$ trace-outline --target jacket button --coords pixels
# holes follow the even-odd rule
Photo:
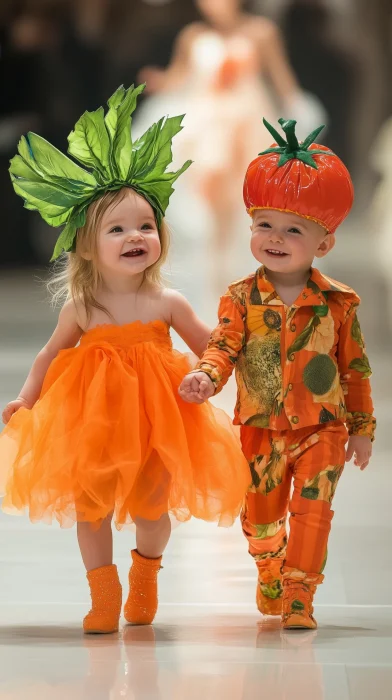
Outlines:
[[[289,391],[292,391],[293,389],[293,385],[291,382],[288,386]]]
[[[291,354],[290,354],[288,358],[290,362],[293,362],[295,359],[295,354],[293,353]]]
[[[307,294],[305,293],[302,294],[303,299],[306,299],[307,298]]]
[[[294,324],[293,323],[290,327],[291,332],[295,332],[296,330],[296,325]]]
[[[294,424],[298,424],[299,423],[299,419],[298,416],[294,416],[291,418],[291,422]]]

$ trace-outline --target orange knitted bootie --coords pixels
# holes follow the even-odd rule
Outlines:
[[[283,589],[283,603],[282,624],[284,629],[317,629],[317,623],[313,615],[314,611],[313,606],[313,599],[316,589],[315,585],[305,583],[301,581],[284,580]]]
[[[124,616],[128,623],[139,625],[147,625],[153,622],[158,607],[157,576],[161,566],[162,557],[155,559],[148,559],[140,555],[137,550],[133,550],[131,554],[133,562],[132,566],[129,572],[129,595],[124,610]]]
[[[87,573],[87,577],[90,588],[92,603],[92,607],[90,611],[84,619],[83,624],[84,632],[88,634],[106,634],[118,631],[122,602],[122,588],[119,579],[116,565],[109,565],[92,570]]]

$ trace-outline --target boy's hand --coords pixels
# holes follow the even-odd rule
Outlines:
[[[21,407],[32,408],[24,398],[19,398],[10,402],[9,402],[3,411],[2,416],[2,420],[4,424],[7,424],[14,413],[16,413]]]
[[[178,391],[182,399],[187,402],[200,404],[204,402],[215,393],[215,388],[213,383],[209,377],[205,372],[197,372],[186,375],[181,384]]]
[[[355,436],[350,436],[346,453],[346,461],[349,462],[355,454],[354,464],[360,468],[362,472],[368,465],[372,454],[372,443],[370,438],[366,436],[362,436],[354,435]]]

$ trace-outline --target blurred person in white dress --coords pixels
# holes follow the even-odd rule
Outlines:
[[[177,194],[172,209],[176,211],[175,224],[181,234],[197,241],[210,266],[206,277],[213,281],[215,294],[219,294],[233,277],[243,274],[250,259],[245,259],[243,251],[243,237],[248,235],[248,223],[242,212],[242,176],[248,162],[270,144],[271,138],[263,127],[262,118],[274,121],[279,115],[299,119],[305,135],[326,118],[324,111],[318,102],[302,92],[288,61],[277,24],[264,17],[246,14],[241,0],[195,0],[203,20],[186,26],[178,35],[170,65],[165,69],[145,67],[138,78],[147,83],[147,90],[153,96],[146,100],[139,116],[140,131],[145,123],[164,111],[170,114],[185,112],[184,129],[176,145],[175,159],[191,158],[194,163]]]

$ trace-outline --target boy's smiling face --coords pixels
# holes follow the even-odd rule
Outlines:
[[[252,218],[251,233],[251,251],[256,260],[272,271],[282,273],[292,273],[309,270],[315,257],[319,258],[323,257],[333,248],[335,241],[334,235],[328,234],[324,228],[315,222],[291,213],[268,209],[254,210]]]

